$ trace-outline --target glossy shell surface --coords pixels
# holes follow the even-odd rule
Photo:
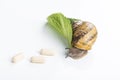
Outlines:
[[[96,28],[92,23],[84,21],[77,21],[79,22],[75,22],[73,25],[73,38],[72,43],[73,47],[75,47],[79,49],[88,50],[89,50],[93,47],[92,46],[96,40],[97,36],[97,32]]]

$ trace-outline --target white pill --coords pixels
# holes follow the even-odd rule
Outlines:
[[[34,63],[44,63],[45,61],[44,57],[40,56],[32,56],[31,58],[31,62]]]
[[[54,56],[55,53],[51,50],[47,49],[41,49],[40,54],[43,55],[50,56]]]
[[[16,54],[16,55],[12,57],[12,62],[15,63],[16,63],[24,59],[24,57],[23,53],[18,53],[20,54]]]

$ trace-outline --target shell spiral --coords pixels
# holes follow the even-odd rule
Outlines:
[[[93,47],[92,46],[96,40],[97,36],[97,30],[95,26],[95,25],[92,24],[92,23],[84,21],[76,21],[78,22],[74,22],[73,25],[73,36],[72,43],[73,47],[84,50],[89,50]]]

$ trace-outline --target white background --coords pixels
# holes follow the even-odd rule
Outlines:
[[[119,0],[0,0],[0,80],[108,80],[120,80],[120,53],[119,48],[120,42],[120,4]],[[47,20],[46,21],[47,16],[56,12],[62,12],[65,16],[69,17],[78,18],[87,21],[89,21],[95,24],[98,30],[98,38],[91,51],[89,51],[88,55],[83,58],[79,60],[74,60],[70,58],[65,59],[64,57],[65,49],[64,51],[65,46],[64,45],[57,35],[55,35],[49,30],[45,24],[46,24]],[[39,51],[41,48],[45,48],[52,49],[56,52],[56,55],[52,57],[45,57],[46,61],[45,64],[36,64],[30,63],[29,59],[30,59],[31,56],[39,56]],[[19,63],[15,64],[11,63],[11,57],[17,53],[21,52],[27,57],[24,60]]]

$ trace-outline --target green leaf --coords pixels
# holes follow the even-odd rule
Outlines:
[[[47,21],[48,19],[48,24],[52,26],[49,27],[51,27],[63,37],[65,37],[63,38],[67,41],[64,41],[68,43],[66,43],[67,47],[70,47],[68,48],[72,47],[71,43],[72,39],[72,25],[70,19],[66,18],[62,13],[55,13],[53,14],[49,16],[48,15]]]

